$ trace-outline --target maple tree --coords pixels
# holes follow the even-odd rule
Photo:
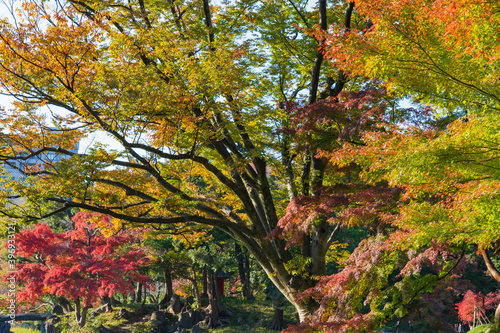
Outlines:
[[[64,297],[70,299],[74,302],[76,319],[79,327],[83,327],[86,322],[86,318],[89,307],[105,297],[111,297],[117,292],[126,293],[133,290],[132,281],[148,284],[149,276],[138,273],[138,268],[149,263],[142,251],[129,248],[134,239],[124,231],[118,234],[106,238],[100,232],[100,226],[110,223],[110,217],[95,213],[78,212],[74,217],[75,229],[62,233],[54,234],[46,224],[37,224],[34,229],[21,231],[16,237],[17,255],[25,258],[24,263],[17,263],[17,276],[23,287],[16,296],[19,301],[36,302],[45,295],[52,295]]]
[[[441,106],[445,112],[450,112],[455,108],[463,108],[468,112],[475,110],[498,110],[499,96],[497,81],[500,46],[498,38],[498,25],[500,17],[496,3],[474,0],[430,1],[426,0],[410,1],[400,1],[386,0],[381,1],[361,0],[356,2],[356,11],[360,17],[358,23],[350,31],[345,31],[342,26],[332,26],[328,33],[319,32],[327,40],[326,57],[332,60],[335,65],[355,75],[378,78],[387,81],[391,87],[400,92],[413,94],[423,101]]]
[[[49,4],[42,0],[21,2],[11,19],[2,20],[0,30],[0,76],[4,91],[17,99],[13,108],[2,113],[1,161],[23,172],[26,178],[10,181],[2,194],[1,214],[29,221],[45,218],[75,207],[112,216],[112,226],[102,227],[105,233],[126,223],[136,226],[154,226],[167,232],[189,229],[193,223],[220,229],[246,247],[282,294],[294,305],[301,321],[314,320],[329,329],[361,330],[375,327],[391,316],[404,314],[417,296],[446,277],[462,258],[448,254],[477,245],[494,276],[500,277],[487,253],[498,238],[498,171],[497,71],[496,6],[473,0],[454,0],[449,7],[441,1],[369,1],[329,3],[319,0],[312,10],[305,1],[238,0],[218,6],[207,0],[166,1],[162,2],[71,0]],[[338,238],[350,227],[366,229],[366,238],[333,276],[326,276],[328,258],[340,259]],[[81,138],[102,130],[119,144],[116,151],[97,144],[81,152],[72,151]],[[399,95],[410,94],[434,106],[410,112],[395,107]],[[418,270],[409,269],[421,261],[437,266],[435,276],[418,276]],[[417,251],[416,258],[404,258],[404,252]],[[65,157],[57,163],[51,158],[53,154]],[[372,311],[360,313],[369,302]],[[444,110],[447,120],[434,110]],[[390,280],[393,273],[399,276],[399,281]],[[22,162],[37,159],[37,165]],[[48,118],[38,108],[48,110]],[[464,114],[468,118],[452,122]],[[325,66],[327,58],[334,66]]]
[[[328,32],[318,29],[316,36],[327,40],[326,55],[335,65],[354,76],[375,77],[386,81],[391,95],[408,95],[432,105],[415,114],[399,119],[399,111],[386,113],[391,117],[379,121],[378,127],[362,131],[355,142],[347,142],[336,152],[326,153],[332,164],[340,168],[358,167],[357,175],[367,184],[385,183],[404,190],[393,213],[378,215],[389,233],[382,242],[368,241],[372,246],[364,253],[354,253],[350,263],[355,264],[336,275],[324,278],[317,287],[306,292],[322,300],[323,307],[316,313],[316,319],[325,329],[353,331],[376,327],[376,321],[385,316],[377,310],[377,302],[380,290],[385,290],[387,272],[380,274],[381,265],[386,268],[394,254],[388,244],[394,244],[398,250],[420,251],[429,255],[436,244],[445,244],[451,252],[475,249],[481,254],[492,277],[500,282],[500,275],[487,250],[498,252],[498,146],[498,97],[496,79],[498,75],[498,39],[488,32],[498,30],[498,11],[495,4],[475,1],[356,1],[357,23],[350,30],[335,24]],[[373,281],[373,269],[382,282],[369,285],[358,280],[365,274]],[[374,307],[366,314],[359,314],[361,301]],[[392,258],[389,271],[400,269]],[[339,316],[326,310],[332,308],[336,311],[348,310]],[[384,309],[396,310],[390,302],[385,301]],[[352,297],[353,289],[363,291],[360,297]],[[355,277],[356,284],[367,289],[348,284]],[[347,308],[338,306],[344,299],[348,304]],[[419,283],[414,281],[411,288],[419,288]],[[500,321],[500,312],[497,308],[496,321]],[[451,272],[444,270],[438,276]]]
[[[456,305],[458,312],[459,317],[464,323],[467,322],[470,327],[475,327],[475,326],[489,322],[488,318],[486,316],[486,310],[491,309],[495,307],[499,301],[499,295],[496,293],[490,293],[484,297],[480,292],[475,294],[472,290],[467,290],[463,296],[463,300]]]
[[[41,0],[20,2],[10,20],[2,19],[0,30],[0,76],[4,92],[16,98],[15,107],[2,114],[1,160],[27,175],[23,180],[10,182],[3,196],[2,214],[30,221],[50,216],[65,209],[79,208],[112,216],[118,228],[123,223],[142,225],[188,225],[195,223],[220,229],[246,247],[277,287],[294,306],[302,320],[319,305],[312,299],[296,299],[296,293],[313,286],[326,271],[326,255],[339,231],[322,216],[309,225],[300,245],[293,250],[279,237],[267,238],[285,212],[288,202],[299,196],[317,195],[325,180],[326,159],[316,156],[319,140],[299,144],[292,135],[277,131],[292,122],[286,106],[294,104],[311,105],[318,100],[336,96],[345,86],[347,76],[324,65],[323,41],[298,28],[312,29],[316,23],[325,31],[329,22],[342,22],[346,29],[350,28],[353,5],[329,6],[326,0],[320,0],[315,8],[307,7],[307,1],[284,2],[239,0],[218,6],[207,0],[150,2],[138,1],[59,1],[53,4]],[[72,151],[80,139],[96,131],[103,131],[117,142],[120,148],[113,151],[99,144],[79,153]],[[26,166],[22,163],[30,158],[38,161],[37,165]],[[51,153],[64,157],[59,163],[50,159]],[[51,114],[47,118],[37,109],[41,107]],[[15,204],[18,197],[24,197],[24,205]]]

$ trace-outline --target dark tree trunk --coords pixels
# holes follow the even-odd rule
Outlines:
[[[220,316],[226,317],[231,316],[231,314],[226,307],[222,302],[221,296],[217,284],[217,279],[216,274],[211,270],[207,270],[208,285],[209,311],[207,326],[208,324],[208,328],[214,328],[219,326],[219,320]]]
[[[250,256],[247,254],[245,254],[245,274],[246,276],[244,288],[244,292],[243,296],[248,300],[255,300],[255,298],[252,291],[250,279],[250,273],[251,269],[250,264]]]
[[[142,284],[138,282],[137,283],[135,294],[135,303],[141,303],[142,299]]]
[[[239,276],[242,288],[242,294],[245,299],[250,300],[255,300],[254,296],[252,294],[250,283],[250,275],[249,256],[243,253],[241,248],[239,244],[235,243],[236,258],[238,262],[238,268]]]
[[[81,328],[85,326],[88,309],[88,307],[86,306],[81,307],[80,298],[76,298],[78,299],[75,302],[75,317],[78,327]]]
[[[102,305],[106,305],[107,307],[106,311],[112,311],[112,309],[113,301],[111,297],[105,296],[103,298],[102,296],[101,303]]]
[[[198,282],[195,269],[193,265],[192,270],[193,277],[192,279],[193,293],[196,300],[197,306],[197,308],[200,308],[201,304],[201,300],[200,291],[198,286]]]
[[[217,289],[215,273],[211,269],[207,273],[208,286],[207,287],[209,302],[209,314],[208,319],[207,328],[215,328],[218,326],[219,318],[219,302],[217,299],[216,291]]]
[[[64,312],[73,312],[74,310],[74,309],[71,304],[69,300],[68,299],[64,297],[59,297],[58,300],[59,305],[63,308]]]
[[[203,291],[201,296],[207,298],[208,296],[208,285],[207,268],[203,269],[202,284]]]
[[[171,277],[170,270],[168,266],[166,266],[164,270],[164,275],[165,291],[166,289],[165,295],[160,302],[160,305],[165,305],[169,303],[171,298],[173,294],[172,278]]]
[[[284,310],[277,308],[279,307],[275,307],[274,310],[274,314],[273,318],[266,326],[268,329],[276,331],[280,331],[286,328],[283,315]]]

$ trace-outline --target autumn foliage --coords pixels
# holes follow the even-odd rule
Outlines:
[[[478,323],[483,323],[490,322],[486,314],[486,311],[496,308],[496,307],[500,301],[500,294],[496,293],[490,293],[485,296],[481,294],[481,292],[476,293],[468,289],[463,296],[463,300],[456,305],[456,310],[457,308],[459,318],[465,323],[469,323],[469,326],[474,326]]]
[[[97,224],[110,224],[110,217],[94,213],[79,212],[73,218],[75,229],[60,234],[53,233],[47,224],[37,224],[33,230],[24,230],[17,235],[17,255],[27,258],[25,262],[17,265],[17,274],[23,286],[22,290],[16,295],[19,301],[37,302],[45,295],[57,295],[81,303],[82,308],[87,308],[94,304],[104,297],[111,297],[117,292],[124,293],[133,292],[132,280],[148,285],[149,277],[138,272],[138,268],[147,264],[148,260],[142,251],[133,249],[133,238],[126,230],[107,238],[102,235]]]

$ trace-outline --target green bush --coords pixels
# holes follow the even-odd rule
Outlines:
[[[486,325],[481,325],[474,328],[473,330],[469,331],[469,333],[483,333],[487,331],[491,326],[491,324],[484,324]]]

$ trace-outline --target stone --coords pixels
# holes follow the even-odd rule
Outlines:
[[[190,332],[195,333],[202,333],[202,329],[197,325],[195,325],[192,327],[192,331]]]
[[[245,323],[245,319],[243,317],[239,317],[237,320],[237,325],[240,326],[244,324]]]
[[[55,305],[52,310],[52,314],[60,315],[64,314],[64,310],[62,306],[60,305]]]
[[[163,322],[165,321],[165,317],[162,312],[158,311],[154,311],[151,315],[151,316],[150,320],[154,322],[155,321]]]
[[[205,313],[198,310],[195,310],[190,312],[192,323],[194,325],[195,325],[200,322],[202,322],[205,318],[206,314]]]
[[[97,308],[90,313],[91,318],[92,317],[96,317],[98,314],[108,312],[110,311],[108,304],[106,304]]]
[[[125,319],[129,319],[130,315],[130,314],[125,308],[121,308],[118,315],[119,317],[120,318]]]
[[[98,327],[98,332],[101,333],[111,333],[107,328],[102,325]]]
[[[180,296],[176,294],[173,294],[171,299],[170,301],[170,305],[168,308],[169,312],[173,313],[174,314],[178,314],[180,313],[182,308],[182,304],[180,300]]]
[[[192,318],[189,312],[184,312],[179,315],[179,326],[182,328],[190,328],[194,325],[193,324]]]
[[[0,333],[10,333],[10,329],[11,327],[10,323],[6,322],[0,322]]]
[[[49,319],[44,322],[45,332],[48,333],[58,333],[58,331],[55,325],[55,323],[59,322],[60,320],[61,319],[55,316]]]

